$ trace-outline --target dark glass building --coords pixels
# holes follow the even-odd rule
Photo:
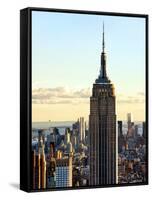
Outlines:
[[[121,137],[123,136],[122,127],[122,121],[118,121],[118,136]]]

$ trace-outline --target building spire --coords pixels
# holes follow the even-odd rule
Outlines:
[[[105,48],[104,33],[104,21],[103,23],[103,35],[102,48],[103,53]]]
[[[105,36],[104,27],[104,23],[103,21],[103,25],[102,40],[102,49],[101,58],[101,62],[100,73],[98,79],[96,79],[96,83],[109,83],[110,81],[107,76],[106,67],[106,60],[105,45]]]

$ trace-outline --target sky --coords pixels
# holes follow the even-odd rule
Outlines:
[[[93,84],[98,76],[100,69],[100,57],[102,49],[102,27],[103,21],[105,28],[105,49],[107,57],[107,72],[108,76],[114,85],[116,94],[116,109],[117,119],[122,120],[126,120],[126,115],[131,112],[135,121],[141,121],[145,120],[145,19],[143,18],[95,15],[59,13],[49,12],[32,11],[32,121],[71,121],[83,116],[88,120],[89,112],[89,97],[90,99]]]

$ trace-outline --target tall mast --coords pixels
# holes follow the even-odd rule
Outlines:
[[[103,34],[102,47],[102,51],[104,52],[105,47],[104,34],[104,21],[103,23]]]
[[[102,41],[102,47],[101,60],[101,64],[100,77],[105,78],[107,78],[106,67],[106,61],[105,46],[105,42],[104,33],[105,35],[104,30],[104,23],[103,21],[103,26]]]
[[[96,79],[96,83],[110,83],[110,81],[107,76],[106,65],[106,60],[105,45],[105,32],[104,27],[104,23],[103,21],[103,25],[102,38],[102,45],[101,60],[100,73],[98,79]]]

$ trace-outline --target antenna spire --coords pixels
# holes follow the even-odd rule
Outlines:
[[[105,46],[105,42],[104,33],[105,35],[104,28],[104,23],[103,21],[103,25],[102,38],[102,47],[101,58],[101,62],[100,73],[98,79],[96,79],[96,83],[110,83],[110,81],[107,76],[106,65],[106,59]]]
[[[105,49],[105,45],[104,34],[104,21],[103,24],[103,38],[102,43],[103,53]]]

